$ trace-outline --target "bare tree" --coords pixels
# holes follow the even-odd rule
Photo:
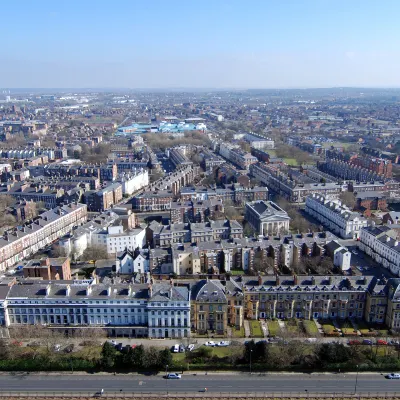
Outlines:
[[[348,207],[353,210],[355,206],[356,202],[355,196],[353,192],[342,192],[339,197],[339,198],[342,202],[344,204]]]
[[[99,260],[103,260],[111,258],[110,257],[110,256],[107,252],[106,248],[105,248],[101,246],[89,246],[91,247],[87,247],[80,258],[84,261],[92,261],[95,267],[97,261]]]

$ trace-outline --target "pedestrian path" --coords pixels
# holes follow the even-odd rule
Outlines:
[[[249,322],[248,320],[244,320],[244,324],[245,336],[246,338],[250,337],[251,334]]]
[[[263,332],[264,338],[268,337],[269,335],[269,331],[267,323],[266,324],[265,320],[260,320],[260,324]]]

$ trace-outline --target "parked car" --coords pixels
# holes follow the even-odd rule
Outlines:
[[[116,350],[121,351],[122,351],[123,345],[123,343],[119,343],[115,346]]]
[[[170,373],[165,377],[168,379],[181,379],[182,377],[182,375],[178,373]]]
[[[373,345],[373,344],[372,340],[368,339],[364,339],[362,343],[364,345]]]
[[[217,342],[216,346],[221,347],[227,347],[231,344],[230,343],[229,341],[222,341],[218,343]]]
[[[358,340],[349,340],[348,343],[348,345],[359,345],[362,343]]]
[[[378,340],[377,340],[376,344],[379,345],[388,345],[387,341],[380,339]]]
[[[61,345],[60,344],[56,344],[53,346],[53,350],[56,352],[59,352],[61,348]]]
[[[391,373],[385,376],[387,377],[385,378],[390,379],[400,379],[400,374],[398,373]]]
[[[116,344],[118,343],[114,340],[109,340],[108,342],[114,346],[118,345]]]
[[[193,351],[195,347],[194,344],[189,344],[191,345],[188,345],[187,349],[189,352]]]
[[[179,346],[180,345],[176,344],[172,347],[172,352],[174,353],[178,353],[179,351]]]
[[[64,348],[64,352],[66,353],[70,353],[72,352],[74,348],[74,344],[70,344],[68,345]]]
[[[400,341],[398,340],[390,340],[388,344],[392,346],[398,346],[400,345]]]
[[[216,346],[216,343],[213,341],[209,341],[205,343],[205,346],[214,347]]]
[[[179,352],[183,353],[184,351],[185,353],[185,346],[182,344],[180,344],[179,347]]]

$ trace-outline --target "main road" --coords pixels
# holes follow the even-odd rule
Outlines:
[[[357,379],[357,393],[387,393],[400,392],[400,380],[387,380],[382,374],[374,373],[347,374],[309,374],[287,373],[254,374],[244,373],[224,374],[211,373],[207,375],[203,372],[199,374],[185,372],[180,380],[165,380],[162,375],[150,375],[130,374],[122,375],[100,374],[42,374],[10,373],[0,375],[0,392],[5,393],[13,392],[46,393],[97,393],[103,388],[105,392],[140,393],[191,393],[203,391],[206,387],[208,393],[293,393],[354,393]]]

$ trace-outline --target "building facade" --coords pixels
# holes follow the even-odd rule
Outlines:
[[[359,236],[360,230],[368,225],[368,220],[356,212],[352,211],[338,200],[330,200],[321,195],[314,194],[306,198],[306,204],[305,211],[320,222],[330,230],[341,237],[347,239],[357,239]]]

